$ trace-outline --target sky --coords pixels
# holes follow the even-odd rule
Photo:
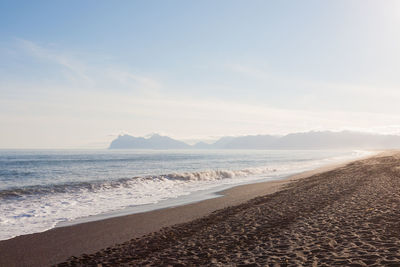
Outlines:
[[[283,134],[316,130],[349,130],[400,135],[400,1],[363,0],[243,1],[227,0],[211,1],[157,0],[147,1],[17,1],[0,0],[0,148],[104,148],[121,133],[139,136],[159,133],[192,143],[199,140],[212,141],[219,137],[258,134]]]

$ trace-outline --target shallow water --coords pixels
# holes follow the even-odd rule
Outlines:
[[[206,197],[207,193],[222,188],[265,180],[280,179],[294,173],[311,169],[328,164],[364,156],[370,153],[365,151],[294,151],[272,150],[258,151],[206,150],[156,151],[98,150],[0,150],[0,240],[8,239],[18,235],[39,232],[52,228],[57,224],[91,216],[112,213],[116,214],[121,210],[133,212],[132,206],[141,211],[192,201]]]

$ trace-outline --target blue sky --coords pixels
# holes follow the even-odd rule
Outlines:
[[[120,133],[142,136],[153,132],[157,132],[188,141],[211,140],[226,135],[263,134],[285,134],[291,132],[315,130],[354,130],[398,134],[400,130],[400,74],[400,1],[339,0],[335,1],[51,1],[4,1],[0,2],[0,138],[0,148],[48,148],[103,147]]]

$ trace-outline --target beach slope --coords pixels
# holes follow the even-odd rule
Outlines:
[[[0,242],[0,266],[42,266],[59,263],[64,266],[111,265],[210,265],[235,265],[262,266],[268,264],[322,266],[359,264],[359,266],[372,264],[400,266],[400,258],[400,153],[391,152],[339,166],[307,173],[281,181],[240,186],[226,191],[223,197],[183,206],[54,229],[43,233],[23,236]]]
[[[123,263],[138,265],[152,264],[156,266],[167,265],[242,265],[253,266],[277,263],[281,265],[332,266],[362,266],[375,264],[381,266],[400,266],[400,154],[394,153],[355,162],[339,168],[291,183],[287,188],[272,194],[256,198],[243,204],[217,211],[208,216],[187,223],[174,226],[155,233],[114,246],[91,255],[84,255],[77,258],[72,258],[66,264],[80,264],[84,265],[100,263],[113,265]]]

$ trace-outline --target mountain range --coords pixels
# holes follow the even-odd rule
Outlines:
[[[400,148],[400,135],[385,135],[366,133],[347,131],[338,132],[326,131],[310,131],[312,132],[294,133],[283,136],[267,135],[253,135],[234,137],[223,137],[211,144],[200,142],[194,145],[190,145],[178,140],[173,139],[167,136],[162,136],[158,134],[154,134],[148,138],[125,135],[121,135],[111,142],[109,149],[284,149],[293,150],[297,149],[301,150],[316,149],[393,149]]]

